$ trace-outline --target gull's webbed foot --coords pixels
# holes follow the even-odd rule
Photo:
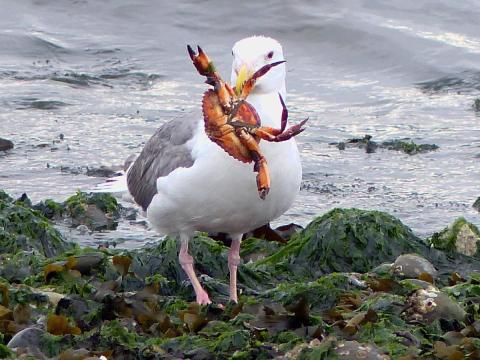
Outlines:
[[[200,305],[207,305],[212,303],[212,302],[209,297],[207,292],[205,290],[201,289],[201,291],[197,292],[196,290],[196,302]]]

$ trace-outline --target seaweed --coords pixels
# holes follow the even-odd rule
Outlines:
[[[2,254],[0,269],[0,357],[51,357],[62,359],[97,357],[135,359],[180,358],[209,359],[256,359],[289,358],[307,359],[392,358],[478,358],[480,353],[480,259],[457,252],[450,239],[436,244],[444,250],[433,248],[394,217],[383,212],[354,209],[335,209],[315,219],[303,230],[294,234],[286,244],[251,238],[245,240],[242,254],[246,261],[239,266],[240,295],[238,303],[228,302],[228,284],[227,247],[201,233],[197,234],[190,247],[201,281],[217,304],[202,306],[192,302],[194,293],[177,260],[179,241],[168,236],[157,244],[134,250],[80,248],[67,242],[54,228],[50,220],[72,216],[68,206],[44,201],[36,211],[25,196],[16,201],[0,190],[0,223]],[[87,204],[89,195],[77,194],[68,202],[75,213]],[[46,228],[50,236],[44,244],[34,239]],[[112,202],[101,211],[112,211]]]

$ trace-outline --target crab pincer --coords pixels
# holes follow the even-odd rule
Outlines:
[[[254,87],[255,84],[258,79],[264,75],[272,68],[281,64],[285,63],[284,59],[283,61],[279,61],[275,62],[265,65],[255,72],[250,78],[245,81],[241,89],[236,89],[239,94],[240,99],[246,99]]]

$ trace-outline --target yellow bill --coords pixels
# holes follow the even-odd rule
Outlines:
[[[237,95],[241,93],[243,87],[245,82],[253,75],[253,72],[250,67],[246,66],[248,65],[243,64],[240,69],[238,73],[235,87],[235,91]]]

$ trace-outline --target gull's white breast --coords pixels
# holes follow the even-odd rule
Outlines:
[[[190,168],[178,168],[168,175],[157,180],[158,193],[154,197],[147,211],[148,220],[161,234],[176,234],[182,232],[204,231],[211,232],[224,232],[234,234],[244,233],[263,225],[284,213],[292,204],[299,190],[302,174],[299,155],[296,143],[293,138],[285,142],[273,143],[261,140],[260,146],[269,166],[271,182],[270,191],[265,200],[259,199],[256,183],[256,175],[253,171],[253,163],[245,164],[234,159],[206,136],[203,121],[200,121],[195,135],[188,143],[195,161]],[[252,95],[248,100],[254,105],[262,120],[262,125],[279,127],[282,109],[277,94],[261,95]]]

